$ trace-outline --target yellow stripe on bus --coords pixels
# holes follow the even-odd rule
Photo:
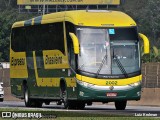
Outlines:
[[[36,58],[35,51],[33,53],[34,64],[35,74],[37,85],[37,86],[48,87],[54,87],[52,86],[57,87],[59,87],[60,83],[60,77],[54,78],[40,78],[38,75],[37,66],[36,62]],[[67,78],[65,78],[67,85],[67,87],[75,87],[76,85],[76,81],[71,77]]]
[[[24,52],[14,52],[11,48],[10,51],[10,78],[28,78],[27,64],[26,57],[26,53]]]
[[[102,79],[92,78],[84,76],[83,76],[76,74],[76,78],[81,81],[96,85],[101,86],[106,86],[108,81],[109,82],[111,82],[109,83],[113,82],[117,84],[113,86],[123,86],[138,82],[142,80],[142,75],[137,76],[135,77],[123,79]]]
[[[69,57],[65,56],[64,55],[61,51],[57,50],[47,50],[43,51],[44,68],[47,69],[64,69],[69,68],[68,59],[68,58]]]

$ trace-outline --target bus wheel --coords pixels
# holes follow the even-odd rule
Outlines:
[[[69,104],[68,109],[80,109],[78,110],[84,109],[85,105],[85,103],[84,102],[76,101],[69,101]]]
[[[69,104],[69,103],[67,95],[67,90],[64,90],[64,92],[61,88],[60,93],[60,97],[63,103],[64,103],[64,107],[65,109],[68,108]]]
[[[0,98],[0,102],[3,102],[4,99],[2,98]]]
[[[43,103],[43,102],[40,101],[35,99],[36,100],[32,99],[30,102],[30,107],[41,108]]]
[[[46,101],[48,102],[45,102],[45,105],[50,105],[50,102]]]
[[[68,109],[77,109],[77,102],[75,101],[70,100],[68,104]]]
[[[64,107],[66,110],[69,106],[69,101],[67,95],[67,91],[65,91],[64,93],[63,91],[63,97]]]
[[[56,104],[58,105],[62,105],[61,99],[60,101],[57,101]]]
[[[40,101],[33,101],[35,102],[35,106],[32,107],[34,107],[41,108],[43,103]]]
[[[81,110],[85,108],[85,103],[83,102],[77,102],[77,106],[76,104],[78,110],[79,108]]]
[[[31,99],[29,97],[28,88],[25,84],[24,89],[24,98],[25,106],[27,107],[31,107]]]
[[[116,101],[115,104],[116,110],[125,110],[127,103],[127,101]]]

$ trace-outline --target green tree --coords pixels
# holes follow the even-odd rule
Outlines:
[[[150,54],[146,55],[143,56],[143,61],[146,62],[155,62],[160,61],[160,54],[156,55],[155,54],[155,50],[158,51],[154,48],[160,48],[160,14],[160,0],[137,0],[129,1],[131,0],[126,0],[125,4],[121,7],[121,10],[125,12],[131,16],[137,23],[139,29],[138,30],[138,31],[143,33],[149,38],[150,42],[150,46],[151,46],[150,50]]]
[[[121,11],[122,10],[130,15],[137,23],[139,28],[139,32],[145,33],[149,38],[152,46],[154,45],[158,47],[160,47],[160,35],[159,37],[160,29],[160,6],[160,0],[137,0],[129,1],[131,0],[126,0],[125,4],[121,7]]]
[[[140,29],[145,32],[150,38],[151,44],[153,45],[157,45],[155,46],[159,45],[158,48],[160,45],[160,40],[158,39],[160,36],[159,37],[160,29],[160,6],[159,8],[160,4],[160,0],[146,0],[146,4],[144,8],[142,8],[142,11],[140,13],[139,21],[142,27],[143,26],[145,27]]]
[[[0,11],[0,59],[1,63],[3,61],[9,61],[9,54],[10,40],[11,28],[13,23],[17,21],[24,20],[31,18],[34,15],[23,14],[19,14],[16,9],[9,8],[7,9],[6,9],[2,11]]]
[[[0,10],[2,11],[9,8],[16,8],[17,6],[17,0],[0,0]]]

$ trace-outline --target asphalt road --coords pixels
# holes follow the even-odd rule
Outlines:
[[[157,117],[160,117],[160,105],[159,107],[153,106],[128,106],[127,105],[126,110],[116,110],[114,105],[108,104],[94,104],[91,106],[86,106],[84,110],[68,110],[63,108],[63,105],[57,106],[54,102],[49,105],[45,105],[44,103],[42,108],[26,108],[24,102],[14,101],[3,101],[5,102],[0,102],[0,108],[16,108],[26,110],[33,110],[37,111],[35,110],[50,111],[62,111],[79,112],[86,113],[93,114],[91,113],[104,114],[121,115],[137,116],[142,114],[146,114],[152,115],[150,116],[151,118],[153,113],[153,115],[156,115],[157,113]]]

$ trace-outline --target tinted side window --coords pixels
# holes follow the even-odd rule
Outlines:
[[[27,51],[33,51],[37,50],[37,47],[39,43],[38,44],[39,33],[38,35],[39,30],[37,29],[35,28],[37,27],[31,26],[27,27],[26,28],[26,34],[27,44],[28,48],[27,46]]]
[[[116,28],[115,30],[114,28],[115,34],[110,34],[110,39],[113,40],[138,40],[138,38],[137,29],[135,28]]]
[[[40,25],[30,26],[23,28],[16,28],[12,30],[12,49],[17,52],[24,51],[33,51],[50,50],[60,50],[64,55],[65,53],[64,37],[63,24],[63,23],[54,23],[50,24],[46,24]]]
[[[47,30],[49,31],[47,31],[48,35],[46,36],[44,36],[44,38],[46,42],[47,44],[48,42],[48,45],[43,47],[45,49],[57,49],[61,51],[63,53],[65,53],[64,42],[64,36],[63,27],[63,23],[58,23],[54,24],[51,24],[49,25]]]
[[[27,45],[26,47],[27,43],[25,35],[25,28],[14,28],[13,30],[12,28],[11,41],[11,47],[13,51],[18,52],[22,51],[26,51]]]
[[[55,50],[55,49],[59,50],[63,53],[65,53],[64,42],[64,36],[63,27],[63,23],[56,23],[52,24],[48,24],[32,26],[28,27],[27,30],[26,34],[28,43],[28,51],[41,50]]]

